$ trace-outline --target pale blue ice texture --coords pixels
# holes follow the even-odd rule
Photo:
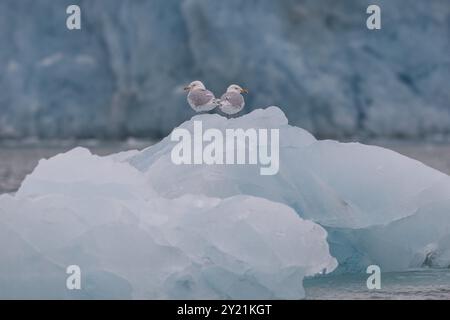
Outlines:
[[[338,272],[362,272],[369,264],[378,264],[383,271],[402,271],[420,267],[447,267],[450,263],[450,177],[423,164],[387,149],[355,143],[341,143],[329,140],[318,140],[305,130],[289,125],[284,113],[278,107],[269,107],[232,120],[216,115],[199,115],[179,126],[192,131],[194,120],[202,120],[204,128],[271,128],[280,130],[280,172],[273,176],[261,176],[257,165],[174,165],[170,155],[174,144],[169,137],[142,151],[131,151],[104,157],[94,156],[86,149],[78,148],[50,159],[41,161],[33,173],[26,178],[16,195],[0,195],[0,296],[30,298],[299,298],[305,296],[301,282],[304,276],[333,271],[339,262]],[[65,267],[76,263],[84,270],[83,291],[68,291],[65,287]]]
[[[216,128],[224,131],[228,128],[275,128],[280,130],[280,169],[278,175],[261,177],[258,166],[216,165],[211,166],[187,165],[176,166],[170,161],[171,151],[176,142],[172,142],[169,137],[129,158],[130,163],[150,177],[152,184],[156,191],[167,197],[177,197],[186,193],[203,194],[214,197],[227,197],[244,194],[260,197],[286,204],[295,209],[301,217],[318,223],[327,229],[332,254],[339,260],[339,271],[364,271],[369,264],[379,264],[384,271],[396,271],[425,266],[446,267],[450,265],[450,254],[448,242],[450,234],[450,177],[417,161],[385,148],[355,143],[341,143],[330,140],[317,140],[308,132],[300,128],[288,125],[288,120],[279,108],[271,107],[264,110],[260,109],[231,121],[216,115],[199,115],[180,126],[193,132],[193,120],[201,120],[204,128]]]
[[[77,148],[48,160],[42,160],[32,174],[27,177],[16,195],[0,195],[0,298],[19,298],[98,299],[102,298],[143,299],[298,299],[304,297],[303,277],[334,270],[338,262],[330,255],[325,230],[314,222],[301,219],[291,207],[265,199],[242,195],[222,199],[198,195],[185,194],[176,198],[163,197],[153,189],[150,177],[122,160],[136,152],[103,157],[94,156],[87,149]],[[81,290],[67,290],[66,285],[66,267],[77,264],[81,270]]]

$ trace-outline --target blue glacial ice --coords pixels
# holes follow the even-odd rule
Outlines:
[[[387,149],[358,143],[341,143],[329,140],[317,140],[305,130],[289,125],[284,113],[278,108],[270,107],[264,110],[260,109],[239,118],[228,120],[220,116],[199,115],[179,126],[192,131],[194,120],[202,120],[204,128],[217,128],[223,131],[227,128],[278,128],[280,132],[280,163],[279,174],[272,176],[261,176],[257,167],[229,165],[191,166],[176,166],[170,160],[170,153],[175,143],[168,137],[158,144],[130,157],[127,161],[146,174],[157,192],[170,198],[190,193],[222,198],[243,194],[261,197],[290,206],[303,218],[313,221],[328,229],[331,253],[339,260],[339,271],[363,271],[369,265],[374,263],[380,265],[384,271],[399,270],[423,266],[425,262],[432,266],[446,267],[450,264],[448,247],[445,240],[450,234],[450,177],[419,162]]]
[[[239,82],[252,90],[247,100],[248,108],[280,103],[292,123],[327,138],[345,135],[398,136],[413,138],[449,134],[450,120],[450,91],[446,85],[450,79],[450,7],[447,0],[419,1],[397,0],[377,0],[382,9],[382,32],[370,32],[365,28],[366,8],[372,1],[259,0],[257,7],[253,1],[164,0],[76,0],[82,10],[82,32],[65,29],[66,9],[69,2],[49,0],[0,1],[0,42],[6,44],[0,51],[0,137],[20,138],[34,136],[43,138],[155,136],[164,137],[174,126],[194,115],[190,108],[168,108],[185,102],[185,96],[179,88],[195,79],[201,79],[219,96],[230,83]]]
[[[47,160],[41,160],[34,172],[26,178],[16,195],[0,195],[0,298],[7,298],[187,298],[224,299],[271,298],[297,299],[304,297],[302,277],[333,270],[337,265],[335,258],[331,257],[326,239],[327,232],[316,223],[302,219],[288,206],[261,198],[244,195],[222,198],[185,194],[173,199],[159,195],[148,182],[148,177],[120,158],[130,154],[99,157],[80,147]],[[70,291],[66,289],[66,268],[70,265],[78,265],[82,271],[82,290]]]
[[[0,196],[0,297],[115,298],[303,298],[302,277],[330,271],[355,272],[363,271],[370,264],[378,264],[383,271],[399,271],[419,267],[447,267],[450,263],[450,177],[417,161],[380,147],[316,139],[307,131],[289,124],[283,112],[277,107],[256,110],[244,116],[229,120],[218,115],[198,115],[179,126],[192,131],[194,121],[202,121],[204,128],[215,128],[222,131],[228,128],[274,128],[280,131],[280,166],[278,175],[261,176],[257,165],[174,165],[169,157],[174,144],[169,137],[143,151],[132,151],[101,157],[91,154],[87,149],[77,148],[47,160],[41,160],[34,172],[27,177],[16,194]],[[83,269],[84,291],[68,291],[65,287],[65,267],[74,263]]]

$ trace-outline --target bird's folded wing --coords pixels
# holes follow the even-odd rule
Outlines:
[[[244,103],[244,99],[242,95],[238,93],[234,92],[228,92],[224,94],[223,94],[221,98],[222,101],[227,101],[233,106],[240,106]]]
[[[197,106],[201,106],[207,104],[213,100],[215,98],[213,93],[211,91],[204,89],[198,89],[190,92],[189,97],[193,104]]]

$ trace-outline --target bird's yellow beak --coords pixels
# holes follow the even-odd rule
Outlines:
[[[192,88],[189,86],[187,86],[183,88],[184,91],[188,91]]]
[[[247,93],[250,92],[246,89],[243,89],[242,88],[241,93]]]

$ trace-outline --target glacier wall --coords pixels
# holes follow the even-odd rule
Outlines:
[[[190,80],[201,79],[219,96],[230,82],[237,82],[250,89],[246,111],[265,105],[282,105],[291,123],[302,127],[321,137],[357,135],[406,137],[411,138],[448,134],[450,126],[450,93],[448,86],[450,74],[450,7],[447,0],[418,1],[384,0],[376,1],[382,7],[382,31],[370,31],[365,28],[366,8],[371,1],[293,0],[270,1],[162,0],[135,1],[129,0],[20,1],[0,0],[0,138],[18,138],[34,136],[45,138],[121,138],[129,136],[163,137],[174,127],[193,115],[180,88]],[[66,6],[77,3],[82,9],[82,31],[70,31],[65,28]]]

